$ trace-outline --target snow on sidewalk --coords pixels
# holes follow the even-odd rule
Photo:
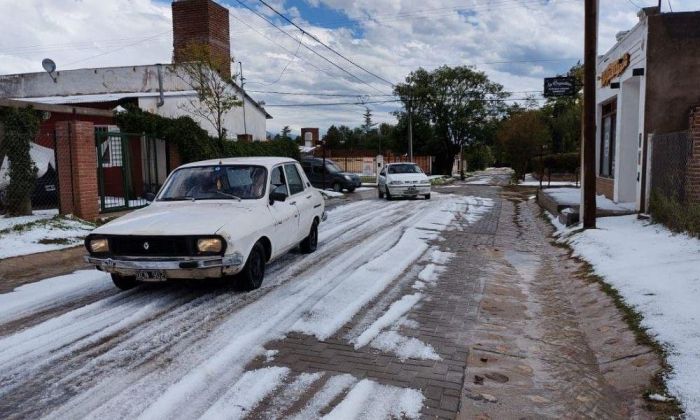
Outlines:
[[[598,218],[598,229],[572,234],[573,229],[563,231],[561,225],[557,226],[561,240],[569,243],[574,250],[574,255],[582,258],[592,264],[596,273],[620,292],[624,300],[643,315],[642,325],[662,343],[668,347],[668,361],[674,369],[667,380],[669,391],[679,398],[689,418],[700,418],[700,331],[698,324],[700,316],[700,241],[683,234],[674,234],[661,225],[638,220],[633,216]]]
[[[0,218],[0,259],[71,247],[82,243],[85,236],[95,227],[84,221],[67,217],[59,217],[49,212],[35,212],[35,215],[7,218]]]

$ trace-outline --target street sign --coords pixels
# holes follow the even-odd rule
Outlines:
[[[544,79],[544,97],[553,97],[574,96],[576,93],[576,81],[574,77],[553,77]]]

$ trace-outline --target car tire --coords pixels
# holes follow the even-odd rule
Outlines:
[[[332,185],[333,191],[337,192],[341,192],[342,191],[342,187],[340,183],[336,182],[335,181]]]
[[[356,188],[354,187],[349,187],[351,188],[347,188],[348,193],[352,193],[354,192]]]
[[[428,194],[424,194],[426,195],[424,196],[426,200],[430,200],[431,196],[431,195],[429,192]]]
[[[384,192],[382,190],[381,186],[378,186],[377,191],[378,189],[378,197],[379,199],[383,199],[384,197]]]
[[[390,192],[387,186],[385,190],[386,200],[391,201],[392,199],[391,193]]]
[[[136,287],[139,283],[134,277],[126,276],[122,276],[118,274],[112,273],[111,276],[113,282],[116,287],[122,290],[128,290]]]
[[[253,290],[259,288],[261,285],[264,277],[266,260],[265,250],[262,244],[258,242],[253,247],[250,253],[243,269],[238,275],[238,282],[244,290]]]
[[[312,253],[317,250],[318,240],[318,224],[315,220],[312,224],[309,234],[300,244],[301,251],[306,254]]]

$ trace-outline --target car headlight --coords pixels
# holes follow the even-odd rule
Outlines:
[[[215,238],[208,238],[204,239],[197,239],[197,251],[204,253],[217,253],[221,252],[223,245],[221,239]]]
[[[89,241],[89,251],[96,254],[105,253],[109,252],[109,244],[108,239],[102,238],[100,239],[93,239]]]

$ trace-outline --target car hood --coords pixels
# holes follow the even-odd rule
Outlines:
[[[347,172],[339,172],[339,174],[345,176],[349,176],[354,179],[360,177],[356,174]]]
[[[390,181],[398,181],[407,182],[405,181],[414,182],[428,182],[428,179],[426,175],[422,173],[406,173],[402,174],[388,174],[387,177]]]
[[[225,225],[233,221],[240,222],[252,216],[255,202],[206,201],[202,200],[193,202],[157,202],[119,218],[100,227],[92,232],[96,234],[119,235],[200,235],[215,234]]]

